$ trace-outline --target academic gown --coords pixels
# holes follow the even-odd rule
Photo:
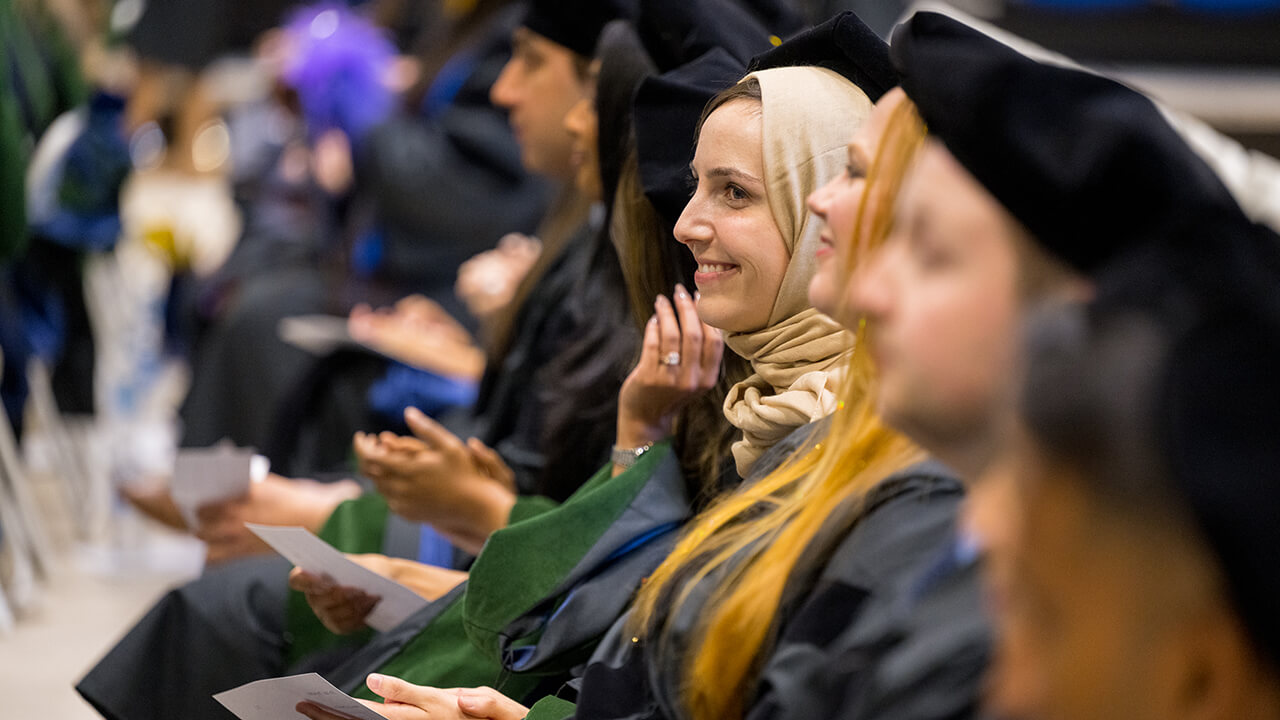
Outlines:
[[[326,676],[337,686],[365,699],[378,699],[363,683],[369,673],[377,672],[436,687],[490,686],[523,703],[546,697],[579,679],[598,643],[625,613],[641,584],[672,551],[680,529],[694,516],[690,487],[668,442],[662,442],[643,455],[634,466],[614,477],[608,463],[562,505],[543,497],[523,497],[512,512],[511,524],[491,537],[472,568],[469,582],[391,631],[373,639],[357,656]],[[757,461],[754,472],[761,475],[777,466],[810,437],[814,428],[807,425],[776,445]]]
[[[289,671],[326,671],[343,662],[372,636],[371,631],[338,637],[323,628],[300,594],[287,589],[289,563],[278,557],[251,557],[207,569],[202,577],[167,593],[77,685],[77,691],[107,718],[122,720],[179,717],[226,718],[225,710],[209,696],[252,680],[281,675]],[[538,402],[529,391],[538,367],[546,362],[568,331],[557,317],[571,284],[568,276],[578,270],[574,240],[531,293],[507,362],[489,375],[511,374],[512,378],[487,377],[481,405],[465,427],[499,450],[526,483],[541,461],[537,452]],[[418,551],[417,526],[389,513],[382,498],[373,493],[338,507],[320,535],[346,553],[376,552],[413,559]],[[605,458],[609,440],[600,432],[583,439],[583,455],[591,454],[595,467]],[[191,648],[217,648],[211,652],[191,652]]]
[[[989,642],[988,628],[981,612],[977,578],[972,564],[951,564],[956,513],[964,491],[959,481],[941,465],[930,462],[914,466],[883,480],[868,496],[865,511],[812,582],[788,590],[783,603],[778,638],[767,654],[752,700],[746,704],[746,718],[868,718],[921,719],[966,718],[974,715]],[[529,718],[639,719],[684,717],[677,691],[683,680],[677,660],[655,657],[645,642],[634,641],[625,616],[616,623],[588,663],[582,679],[533,705]],[[699,608],[714,587],[711,579],[694,588],[692,599],[674,620],[673,646],[679,648],[690,639]]]
[[[289,666],[284,662],[286,632],[262,606],[282,601],[276,590],[289,564],[279,558],[223,567],[170,594],[76,688],[108,720],[228,717],[211,695],[249,681],[304,670],[317,670],[341,687],[365,698],[375,697],[362,685],[368,672],[379,671],[438,686],[492,685],[522,698],[569,680],[616,618],[623,613],[638,585],[672,549],[676,531],[690,515],[690,501],[682,471],[666,442],[645,455],[637,465],[615,478],[607,465],[562,505],[543,498],[523,498],[512,512],[510,525],[494,534],[474,564],[469,581],[388,632],[376,636],[339,667]],[[219,593],[217,583],[230,581],[247,585],[248,593]],[[256,619],[250,628],[242,618]]]
[[[675,542],[676,532],[690,516],[690,497],[677,459],[665,442],[642,457],[636,466],[613,478],[607,464],[562,505],[541,497],[521,498],[511,515],[511,525],[493,534],[472,567],[467,583],[389,632],[373,638],[354,658],[327,675],[337,686],[369,699],[376,698],[364,685],[365,676],[374,671],[433,686],[492,686],[520,699],[543,694],[571,679],[616,618],[624,612],[641,581],[666,557]]]

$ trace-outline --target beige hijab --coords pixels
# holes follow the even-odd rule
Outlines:
[[[769,204],[791,257],[766,327],[753,332],[728,334],[726,344],[752,364],[753,375],[731,388],[723,409],[728,420],[745,434],[732,448],[739,473],[745,475],[761,454],[793,430],[833,412],[846,356],[852,349],[853,337],[832,319],[809,306],[808,287],[814,272],[822,222],[812,217],[806,207],[807,195],[841,171],[847,160],[847,143],[851,134],[868,116],[873,104],[861,90],[836,72],[814,67],[788,67],[750,73],[760,82],[763,108],[763,160]]]

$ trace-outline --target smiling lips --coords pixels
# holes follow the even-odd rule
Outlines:
[[[695,282],[700,288],[725,278],[738,269],[738,265],[720,263],[700,262],[697,267],[694,278]]]

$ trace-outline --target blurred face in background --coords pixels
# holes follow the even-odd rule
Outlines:
[[[1013,369],[1021,309],[1014,222],[992,196],[935,140],[929,139],[904,183],[891,235],[855,278],[850,296],[853,311],[865,315],[880,376],[879,403],[885,419],[971,479],[979,470],[943,452],[991,433],[990,426],[1012,388],[1007,387]]]
[[[513,35],[513,53],[489,92],[492,103],[509,111],[509,121],[522,152],[522,162],[529,171],[562,180],[572,180],[573,172],[571,165],[572,138],[565,127],[565,117],[572,107],[586,96],[586,83],[580,72],[580,60],[576,54],[566,48],[524,28],[518,28]]]
[[[601,63],[594,59],[588,72],[587,93],[573,105],[564,119],[564,126],[571,137],[570,165],[573,169],[575,184],[579,191],[589,198],[598,201],[604,199],[599,160],[598,117],[595,105],[595,97]]]
[[[763,121],[759,102],[743,99],[729,101],[711,113],[703,124],[691,166],[697,189],[674,227],[676,239],[688,247],[698,264],[695,279],[700,296],[696,306],[700,317],[709,325],[730,332],[749,332],[765,328],[791,258],[769,204],[764,180],[763,141]]]
[[[1180,520],[1169,520],[1154,507],[1119,511],[1110,500],[1096,496],[1078,470],[1044,455],[1025,434],[1011,445],[1018,489],[1010,509],[1020,515],[1013,543],[993,548],[994,559],[1008,568],[1006,587],[993,605],[999,645],[989,679],[990,708],[1003,720],[1164,720],[1267,717],[1251,691],[1266,685],[1266,671],[1248,646],[1246,637],[1227,601],[1216,566],[1193,528]]]
[[[838,320],[848,328],[857,327],[857,313],[850,312],[851,303],[847,297],[852,285],[844,281],[847,274],[867,252],[872,238],[871,217],[890,208],[894,200],[882,182],[868,191],[867,175],[876,157],[893,113],[907,99],[901,89],[896,88],[880,98],[866,122],[854,132],[849,144],[847,170],[835,177],[809,196],[807,204],[810,210],[827,224],[821,236],[822,246],[818,251],[818,267],[809,288],[809,297],[814,307]]]

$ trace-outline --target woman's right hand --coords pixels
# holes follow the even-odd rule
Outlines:
[[[659,441],[670,434],[676,412],[691,398],[713,386],[718,381],[723,350],[723,338],[720,331],[702,322],[697,313],[694,300],[682,285],[677,285],[673,301],[661,295],[655,301],[655,313],[646,324],[640,360],[624,382],[620,393],[616,443],[617,447],[632,448]]]

